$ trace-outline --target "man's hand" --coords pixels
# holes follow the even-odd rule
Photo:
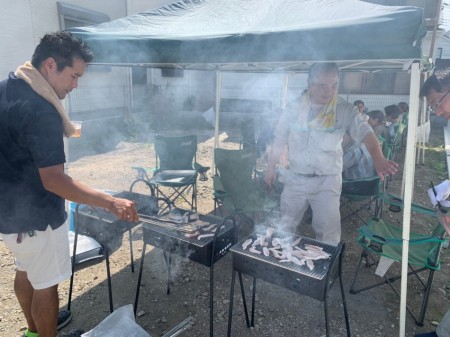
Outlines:
[[[120,219],[125,220],[129,222],[136,222],[140,219],[139,218],[134,202],[127,199],[117,198],[113,198],[109,211],[115,215]]]
[[[384,177],[387,176],[392,175],[397,173],[398,169],[398,164],[393,161],[388,160],[383,157],[382,156],[379,160],[375,161],[374,162],[375,168],[377,173],[381,180],[382,181],[384,181]]]
[[[272,187],[276,180],[276,172],[275,168],[267,168],[267,169],[265,172],[264,181],[265,183],[269,188]]]
[[[437,207],[438,202],[444,207],[450,207],[450,201],[446,200],[450,195],[450,180],[446,180],[434,187],[434,192],[432,187],[428,191],[428,193],[430,200],[433,205],[433,207]]]

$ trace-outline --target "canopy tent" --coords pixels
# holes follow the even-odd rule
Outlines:
[[[422,8],[383,6],[355,0],[182,0],[152,11],[141,13],[91,27],[73,28],[71,32],[86,41],[94,51],[96,64],[123,66],[139,66],[159,68],[178,68],[200,70],[215,70],[217,74],[216,91],[216,137],[218,132],[218,120],[222,71],[271,72],[289,72],[306,71],[312,62],[331,61],[337,62],[341,70],[353,70],[376,71],[386,69],[411,70],[410,111],[405,166],[409,168],[405,173],[405,204],[403,221],[404,234],[402,274],[406,276],[409,236],[410,216],[414,175],[415,136],[419,106],[419,91],[420,73],[418,61],[421,56],[420,41],[426,32]],[[403,277],[399,335],[405,336],[406,296],[406,277]]]
[[[167,6],[94,26],[70,29],[75,34],[88,42],[96,54],[95,62],[120,65],[139,65],[151,67],[182,67],[186,69],[210,69],[220,66],[225,70],[268,71],[305,69],[307,61],[364,61],[364,69],[377,68],[391,61],[399,67],[397,60],[415,59],[420,58],[420,39],[425,33],[422,9],[411,7],[387,7],[354,0],[244,0],[183,0]],[[376,65],[373,60],[380,61]]]

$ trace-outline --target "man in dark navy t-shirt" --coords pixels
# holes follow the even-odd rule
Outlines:
[[[109,195],[90,188],[70,178],[64,171],[65,158],[63,136],[70,137],[75,131],[66,114],[60,101],[77,86],[78,80],[83,74],[87,63],[93,59],[92,51],[85,43],[64,32],[45,34],[35,50],[31,62],[26,62],[0,84],[0,233],[4,242],[14,255],[17,270],[14,285],[15,292],[26,319],[28,328],[24,335],[28,337],[56,337],[59,304],[57,287],[60,282],[70,277],[71,266],[65,208],[65,199],[106,209],[121,219],[133,222],[137,221],[138,217],[134,202]]]

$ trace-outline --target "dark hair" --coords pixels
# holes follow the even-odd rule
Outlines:
[[[393,104],[393,105],[386,106],[384,109],[386,115],[389,116],[394,119],[399,117],[400,115],[400,111],[397,105]]]
[[[409,111],[409,105],[405,102],[399,102],[398,105],[399,109],[402,108],[404,108],[405,112]]]
[[[356,106],[360,104],[361,104],[365,105],[363,101],[361,100],[355,100],[353,104],[355,105],[353,106]]]
[[[374,120],[378,120],[380,123],[384,121],[385,117],[385,113],[380,110],[373,110],[369,112],[368,113],[369,118],[373,119]]]
[[[308,73],[309,79],[316,79],[319,73],[324,73],[335,72],[339,75],[339,71],[338,67],[336,63],[314,63],[310,68]]]
[[[78,58],[87,63],[91,61],[95,57],[89,46],[80,39],[73,37],[71,33],[67,32],[56,32],[54,33],[47,33],[42,37],[33,54],[31,63],[35,68],[39,68],[44,60],[50,57],[54,58],[57,65],[58,71],[62,71],[67,66],[72,67],[74,58]]]
[[[433,89],[438,92],[442,92],[450,89],[450,67],[442,69],[435,70],[432,76],[429,77],[422,86],[420,92],[420,96],[427,96],[432,88]]]

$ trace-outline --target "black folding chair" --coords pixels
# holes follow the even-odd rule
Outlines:
[[[200,174],[200,180],[207,180],[206,173],[210,167],[204,167],[196,162],[197,140],[197,135],[177,136],[171,136],[155,135],[155,144],[156,167],[153,171],[153,176],[149,179],[148,170],[142,167],[133,167],[138,173],[136,180],[130,185],[130,191],[133,191],[136,186],[143,183],[148,186],[152,195],[159,196],[169,200],[175,207],[177,201],[187,203],[192,210],[197,209],[197,178]]]
[[[341,221],[343,222],[352,216],[355,215],[365,223],[371,218],[378,215],[380,211],[380,205],[379,201],[380,189],[382,185],[378,176],[373,177],[357,179],[343,179],[342,186],[340,211],[341,209]],[[349,211],[347,214],[344,212]]]

